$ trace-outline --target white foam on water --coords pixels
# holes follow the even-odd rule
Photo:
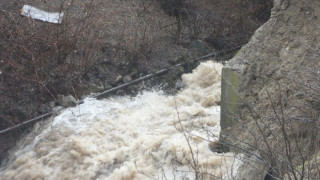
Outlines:
[[[50,180],[63,179],[108,179],[112,180],[151,179],[195,179],[195,169],[204,174],[202,179],[213,179],[217,177],[225,179],[232,179],[231,170],[234,176],[239,163],[231,153],[219,155],[211,151],[208,145],[209,141],[217,141],[220,130],[220,107],[216,105],[220,100],[220,86],[222,65],[208,61],[199,65],[193,72],[182,76],[183,81],[186,87],[175,96],[167,96],[160,92],[143,92],[135,97],[117,97],[100,100],[89,98],[82,104],[77,107],[67,109],[47,123],[40,131],[30,142],[26,140],[17,147],[17,151],[13,153],[9,165],[0,173],[0,179],[46,179]]]

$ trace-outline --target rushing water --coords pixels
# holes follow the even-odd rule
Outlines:
[[[208,143],[217,140],[220,131],[219,118],[220,109],[217,104],[220,100],[220,86],[222,65],[208,61],[199,65],[191,74],[181,76],[186,87],[175,96],[167,96],[160,92],[143,92],[135,97],[116,97],[100,100],[87,98],[84,104],[64,110],[57,116],[46,122],[46,124],[36,125],[33,132],[21,142],[11,154],[8,164],[0,170],[0,179],[8,180],[15,179],[19,180],[44,179],[48,180],[77,179],[81,180],[90,179],[128,180],[135,179],[195,179],[195,170],[204,174],[203,179],[216,179],[215,176],[225,179],[232,179],[236,172],[239,162],[229,153],[220,155],[210,151]]]

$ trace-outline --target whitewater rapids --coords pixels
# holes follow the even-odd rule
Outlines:
[[[65,109],[58,115],[44,123],[35,125],[34,131],[21,141],[11,153],[9,160],[0,170],[0,179],[7,180],[36,180],[40,179],[51,180],[69,180],[73,179],[84,180],[98,179],[119,180],[164,179],[195,179],[195,172],[199,171],[203,179],[232,179],[236,174],[236,170],[240,163],[231,153],[217,154],[211,151],[208,145],[211,142],[217,141],[220,130],[220,108],[218,104],[220,100],[221,75],[222,65],[208,61],[199,65],[191,74],[183,74],[182,78],[185,88],[174,96],[168,96],[160,92],[143,92],[135,97],[116,97],[100,100],[89,98],[85,99],[84,103],[76,107]]]

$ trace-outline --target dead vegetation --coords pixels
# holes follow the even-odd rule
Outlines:
[[[188,42],[193,39],[203,39],[209,43],[217,49],[228,49],[246,43],[249,39],[253,32],[269,19],[273,1],[269,0],[258,1],[250,0],[239,1],[235,0],[217,1],[205,0],[201,1],[193,0],[166,0],[161,2],[162,6],[169,15],[175,16],[177,20],[176,24],[178,33],[177,31],[176,37],[178,42]]]
[[[32,117],[46,110],[41,109],[41,105],[54,100],[57,94],[76,94],[82,83],[91,78],[86,74],[101,63],[109,63],[110,69],[102,78],[109,75],[108,80],[112,81],[118,75],[117,71],[122,71],[121,66],[130,65],[137,56],[147,63],[146,55],[159,39],[171,34],[169,28],[161,29],[161,24],[170,23],[170,18],[166,18],[162,11],[154,5],[150,6],[143,1],[133,1],[127,2],[107,1],[54,1],[45,3],[41,1],[35,1],[31,4],[49,11],[65,12],[65,16],[61,25],[47,23],[20,16],[16,8],[21,8],[24,3],[11,0],[3,11],[0,21],[1,25],[1,55],[1,104],[7,104],[1,108],[2,116],[2,127],[15,123],[14,118],[21,120]]]
[[[47,1],[37,0],[31,1],[1,1],[0,32],[0,68],[1,72],[0,79],[0,94],[1,111],[0,129],[6,127],[45,112],[49,109],[48,103],[55,100],[58,94],[72,94],[76,96],[87,83],[94,83],[98,85],[106,81],[112,85],[120,74],[131,74],[137,78],[140,73],[145,74],[169,65],[171,54],[185,54],[190,57],[190,41],[198,39],[205,40],[218,49],[231,48],[247,41],[251,35],[269,16],[272,0],[262,1],[258,3],[254,1],[237,1],[233,0],[223,1],[199,1],[191,0],[167,1],[145,0],[121,1],[111,0],[83,1],[65,0]],[[50,24],[20,16],[18,10],[25,4],[29,4],[50,12],[64,12],[65,16],[61,25]]]

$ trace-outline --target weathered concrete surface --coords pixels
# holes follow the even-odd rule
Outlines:
[[[224,67],[222,71],[222,75],[221,94],[221,118],[220,125],[222,130],[224,130],[229,127],[232,127],[236,120],[234,118],[239,114],[240,106],[241,101],[239,96],[238,93],[240,85],[240,74],[236,71],[233,69],[229,67]]]

